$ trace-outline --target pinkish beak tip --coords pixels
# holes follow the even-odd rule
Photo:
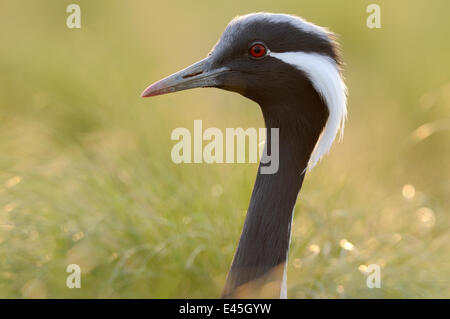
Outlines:
[[[149,93],[148,93],[150,90],[151,86],[147,87],[141,94],[141,97],[146,98],[144,97],[149,97]]]

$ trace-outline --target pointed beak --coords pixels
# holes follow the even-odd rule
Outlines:
[[[150,97],[194,88],[203,87],[213,87],[219,85],[218,76],[230,70],[224,67],[218,68],[211,67],[211,62],[209,57],[208,57],[182,70],[154,83],[145,89],[141,95],[143,97]]]

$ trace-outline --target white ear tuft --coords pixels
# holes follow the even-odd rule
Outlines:
[[[329,114],[327,122],[311,155],[307,169],[309,171],[313,168],[330,149],[337,134],[340,130],[340,140],[343,138],[344,126],[347,115],[347,89],[335,61],[331,57],[317,53],[295,52],[289,52],[279,53],[271,52],[270,55],[284,62],[292,65],[306,74],[313,86],[323,99],[328,108]]]

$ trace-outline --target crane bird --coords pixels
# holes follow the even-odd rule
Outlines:
[[[220,39],[206,58],[151,85],[141,94],[144,98],[199,87],[214,87],[238,93],[258,103],[262,111],[267,132],[265,152],[271,148],[270,128],[279,128],[279,170],[274,174],[261,174],[263,163],[259,164],[257,175],[242,232],[222,293],[222,298],[231,298],[269,296],[260,292],[270,287],[270,297],[287,298],[286,279],[286,269],[295,203],[305,175],[329,150],[337,134],[342,136],[347,110],[347,90],[342,77],[339,50],[334,34],[299,17],[285,14],[261,13],[253,13],[234,18],[226,28]]]

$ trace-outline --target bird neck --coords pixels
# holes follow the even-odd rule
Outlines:
[[[288,105],[261,105],[267,129],[266,150],[274,150],[274,145],[272,129],[279,129],[279,167],[277,172],[273,174],[263,174],[262,169],[264,165],[260,163],[242,233],[226,282],[222,295],[223,298],[262,298],[278,298],[286,293],[281,289],[285,284],[286,277],[285,273],[290,241],[291,227],[295,203],[303,181],[305,169],[321,131],[326,121],[327,113],[313,109],[314,105],[309,105],[313,112],[308,112],[308,107],[288,103]],[[321,100],[314,100],[314,104],[321,104]],[[319,105],[319,110],[323,111],[323,107]]]

